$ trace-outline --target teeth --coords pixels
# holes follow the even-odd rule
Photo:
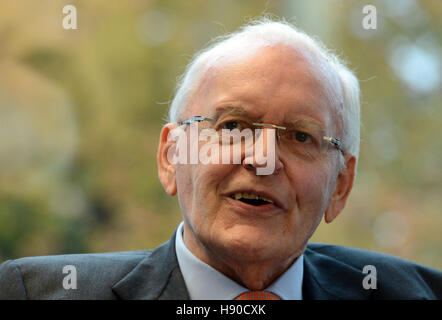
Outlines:
[[[273,204],[274,202],[270,199],[263,196],[258,195],[250,193],[236,193],[233,195],[235,200],[238,200],[242,198],[249,199],[263,200]]]

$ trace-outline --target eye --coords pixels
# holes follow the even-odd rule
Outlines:
[[[310,135],[304,132],[300,131],[295,131],[291,134],[291,138],[296,140],[296,141],[304,143],[309,142],[311,142],[312,139]]]
[[[222,129],[226,129],[230,130],[239,129],[240,125],[241,124],[237,121],[231,120],[233,121],[227,121],[222,124]]]

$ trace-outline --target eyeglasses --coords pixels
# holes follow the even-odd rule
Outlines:
[[[267,123],[259,123],[253,122],[246,118],[238,116],[234,117],[233,116],[221,118],[217,120],[211,118],[200,116],[194,116],[183,121],[177,122],[178,126],[204,122],[207,124],[199,129],[211,129],[219,135],[217,140],[220,144],[227,145],[238,144],[242,143],[242,138],[245,138],[245,142],[250,141],[254,142],[262,133],[264,128],[272,129],[276,130],[276,137],[281,148],[286,150],[292,154],[312,159],[316,159],[328,151],[331,146],[337,149],[344,155],[344,152],[342,148],[340,139],[324,135],[323,130],[315,123],[301,120],[296,122],[291,127],[285,127]],[[246,139],[248,133],[253,139]]]

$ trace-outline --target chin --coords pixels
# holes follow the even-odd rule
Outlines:
[[[267,260],[273,258],[278,253],[278,249],[281,249],[280,242],[273,237],[266,237],[266,233],[262,234],[258,232],[237,232],[225,236],[222,244],[223,248],[229,256],[237,260],[246,261],[250,261]]]

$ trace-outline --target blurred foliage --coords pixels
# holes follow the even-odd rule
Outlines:
[[[177,201],[167,196],[157,178],[156,151],[159,135],[176,80],[193,54],[203,47],[212,37],[233,31],[253,17],[269,12],[288,19],[309,33],[317,36],[328,46],[347,59],[361,80],[363,125],[358,177],[347,207],[331,225],[321,224],[312,240],[364,248],[389,253],[437,268],[442,269],[442,169],[441,47],[442,1],[370,1],[377,7],[377,30],[364,30],[361,26],[363,1],[228,0],[164,1],[86,1],[21,0],[0,2],[0,261],[25,256],[68,253],[112,251],[152,248],[167,240],[182,218]],[[73,3],[77,9],[79,30],[62,29],[62,7]]]

